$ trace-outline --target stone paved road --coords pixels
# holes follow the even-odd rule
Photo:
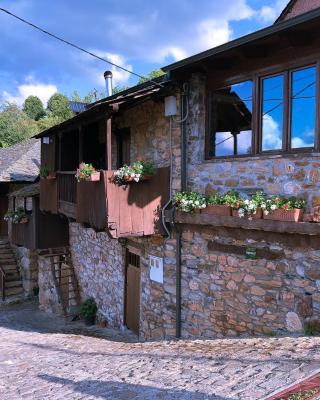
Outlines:
[[[268,338],[180,341],[143,343],[135,342],[134,337],[105,330],[105,339],[85,336],[77,324],[65,324],[63,320],[53,318],[36,310],[34,304],[28,304],[0,309],[0,400],[26,399],[39,400],[46,399],[65,400],[74,399],[197,400],[260,399],[279,388],[292,383],[320,368],[320,338]]]

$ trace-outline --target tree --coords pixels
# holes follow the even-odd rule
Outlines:
[[[1,107],[0,114],[0,140],[1,146],[5,147],[13,145],[34,135],[38,132],[37,122],[32,119],[27,115],[15,104],[10,103],[6,103]]]
[[[113,94],[117,94],[123,91],[128,89],[130,87],[126,86],[117,85],[117,87],[116,85],[113,89],[113,93],[112,91]]]
[[[60,123],[61,122],[68,119],[72,117],[73,115],[72,111],[70,109],[69,101],[68,97],[60,93],[54,93],[50,98],[48,102],[47,108],[49,112],[49,117],[53,116],[57,117],[61,119]]]
[[[141,84],[150,80],[152,80],[159,77],[164,75],[165,74],[161,69],[157,69],[150,72],[146,77],[142,78],[139,79],[138,84]]]
[[[29,96],[25,101],[23,106],[23,110],[29,117],[30,118],[36,121],[37,121],[45,116],[45,111],[43,105],[43,104],[40,99],[36,96]]]

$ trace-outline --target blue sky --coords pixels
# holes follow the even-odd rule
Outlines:
[[[146,74],[154,69],[223,43],[227,41],[272,24],[286,4],[288,0],[204,0],[195,2],[190,0],[166,0],[159,2],[128,0],[94,0],[90,2],[82,0],[1,0],[1,6],[38,25],[140,74]],[[68,94],[76,90],[82,95],[95,88],[99,91],[104,91],[103,71],[111,68],[106,64],[58,42],[0,12],[0,101],[14,101],[20,105],[29,94],[36,94],[45,102],[56,90]],[[122,71],[114,70],[115,85],[133,85],[137,79]]]

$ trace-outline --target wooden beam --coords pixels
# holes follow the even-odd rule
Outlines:
[[[59,171],[63,168],[61,168],[62,164],[62,134],[60,131],[58,134],[58,141],[59,139],[58,148],[58,169]]]
[[[107,167],[107,170],[112,170],[112,126],[112,121],[111,117],[106,119],[106,157],[107,163],[106,162]]]
[[[82,125],[79,125],[78,129],[79,135],[79,165],[83,160],[83,130]]]

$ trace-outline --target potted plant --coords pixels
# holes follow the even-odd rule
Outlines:
[[[214,193],[206,197],[206,199],[207,207],[203,209],[202,213],[207,214],[225,216],[230,216],[231,214],[231,208],[225,204],[225,196],[219,193]]]
[[[264,219],[283,221],[287,221],[296,222],[302,221],[303,217],[304,210],[305,204],[305,200],[297,198],[293,196],[289,198],[283,198],[278,196],[274,196],[268,199],[267,199],[265,204],[263,204],[263,209]]]
[[[75,176],[78,182],[85,181],[90,181],[95,182],[100,181],[100,171],[97,171],[92,165],[92,164],[81,162],[78,168]]]
[[[45,165],[42,165],[40,169],[40,178],[43,179],[56,179],[56,172],[50,171],[49,172],[49,168]]]
[[[80,316],[85,319],[85,324],[89,326],[94,324],[97,310],[97,306],[94,299],[93,298],[89,298],[81,304],[80,309]]]
[[[232,189],[225,194],[225,204],[226,206],[231,208],[232,216],[240,217],[244,216],[244,205],[243,200],[240,196],[240,195],[236,190]]]
[[[20,224],[28,223],[28,217],[25,212],[25,210],[21,207],[20,207],[16,210],[10,210],[5,214],[4,219],[5,221],[10,222],[15,224],[22,223]]]
[[[265,203],[265,195],[262,191],[258,191],[253,195],[252,194],[251,198],[242,199],[239,208],[233,210],[233,216],[236,216],[242,218],[247,218],[251,220],[254,219],[261,219],[262,217],[262,210],[261,205]]]
[[[205,196],[195,192],[179,192],[174,195],[174,202],[176,209],[180,211],[185,212],[192,213],[190,212],[200,213],[200,210],[202,210],[206,208],[206,200]]]
[[[153,163],[148,161],[142,160],[137,160],[131,165],[125,165],[119,169],[114,172],[111,181],[116,184],[120,185],[124,185],[131,182],[138,182],[151,179],[155,172],[155,168]]]

